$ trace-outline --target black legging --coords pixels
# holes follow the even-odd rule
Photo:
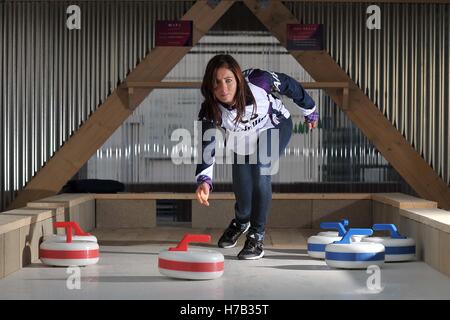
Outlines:
[[[253,234],[257,240],[264,240],[265,227],[272,200],[272,195],[271,174],[268,174],[270,168],[270,164],[261,163],[258,153],[257,164],[252,164],[248,163],[248,155],[244,164],[238,164],[236,160],[236,153],[232,167],[233,191],[236,197],[235,212],[236,222],[242,226],[250,222],[250,227],[249,234]],[[280,117],[280,123],[273,128],[267,130],[267,139],[266,149],[270,158],[271,152],[271,137],[274,129],[278,129],[279,139],[279,155],[281,155],[288,144],[292,133],[293,124],[291,117],[288,118]],[[259,143],[264,140],[258,140],[258,150],[261,147]],[[278,163],[273,168],[278,168]]]

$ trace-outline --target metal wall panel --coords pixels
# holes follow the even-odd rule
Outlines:
[[[326,49],[349,75],[372,100],[392,123],[445,181],[450,184],[450,79],[450,4],[427,4],[383,3],[379,4],[381,11],[381,30],[369,30],[366,26],[366,20],[369,15],[366,10],[370,3],[284,2],[298,20],[304,23],[324,23],[326,32]]]
[[[0,209],[4,209],[13,199],[16,191],[22,187],[106,98],[147,53],[154,47],[153,25],[155,20],[178,20],[195,2],[180,1],[0,1],[0,101],[1,105],[0,170],[1,190]],[[74,4],[81,7],[81,30],[66,29],[67,7]]]
[[[308,90],[310,94],[316,102],[320,115],[319,128],[311,132],[305,129],[298,106],[285,96],[283,100],[291,114],[295,125],[290,142],[285,153],[281,157],[278,173],[272,177],[275,191],[302,192],[368,192],[399,191],[402,186],[402,179],[373,146],[322,90]],[[182,151],[184,155],[189,153],[189,146],[178,149],[179,141],[171,141],[171,135],[175,129],[182,128],[188,130],[191,140],[195,137],[194,124],[203,98],[197,89],[162,89],[153,91],[115,133],[108,140],[89,161],[87,167],[87,178],[116,179],[141,191],[155,190],[188,192],[194,189],[195,158],[190,155],[186,156],[186,161],[181,164],[175,163],[171,157],[173,151],[177,154]],[[240,31],[229,31],[216,28],[208,32],[199,42],[171,71],[166,77],[164,81],[201,81],[208,61],[215,55],[221,53],[229,53],[239,62],[242,68],[258,68],[286,73],[302,82],[313,81],[311,77],[268,31],[249,31],[247,26],[240,26],[244,29]],[[216,162],[214,166],[214,185],[222,191],[231,191],[232,167],[216,154]],[[227,21],[219,21],[222,28],[228,26]],[[217,143],[218,147],[223,148],[223,144]]]
[[[394,191],[411,192],[410,188],[361,132],[331,100],[321,90],[309,90],[319,108],[320,116],[319,128],[311,132],[304,131],[303,120],[296,105],[288,99],[283,100],[293,116],[295,127],[291,140],[280,162],[280,170],[272,179],[275,191],[283,190],[293,192],[301,191],[312,192],[318,191],[337,192],[373,192]],[[89,178],[117,179],[129,185],[140,185],[139,190],[162,188],[187,192],[193,191],[195,164],[186,162],[183,166],[174,164],[171,158],[171,152],[178,144],[170,141],[170,136],[175,128],[186,128],[194,136],[193,123],[202,101],[198,90],[155,90],[89,161],[87,168]],[[298,63],[258,21],[242,3],[236,3],[230,10],[173,69],[166,77],[165,81],[201,81],[207,61],[217,53],[231,53],[244,68],[254,67],[286,73],[301,81],[313,81]],[[216,164],[214,170],[214,181],[221,191],[230,191],[231,175],[231,165]],[[341,28],[339,38],[331,42],[337,48],[350,47]],[[352,66],[359,67],[362,59],[356,55],[348,60],[348,68]],[[352,23],[366,22],[363,18],[356,19]],[[327,12],[330,22],[337,20]],[[237,13],[241,19],[236,19]]]

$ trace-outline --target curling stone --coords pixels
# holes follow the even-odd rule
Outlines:
[[[71,221],[70,223],[74,232],[74,236],[73,234],[72,239],[74,241],[82,241],[93,242],[97,243],[98,242],[97,238],[93,235],[82,230],[78,223]],[[47,237],[44,237],[44,241],[52,241],[61,242],[66,241],[66,239],[67,235],[59,235],[55,234],[57,235],[51,235]]]
[[[323,229],[337,229],[337,232],[322,232],[317,235],[309,237],[307,241],[307,247],[308,255],[313,258],[320,259],[325,259],[325,248],[328,244],[341,240],[346,232],[343,222],[345,223],[345,221],[340,222],[324,222],[319,225]],[[346,224],[348,225],[348,220]]]
[[[334,268],[355,269],[364,269],[372,265],[383,266],[385,259],[385,248],[382,244],[378,243],[365,242],[361,241],[359,242],[351,241],[352,237],[359,236],[369,236],[373,234],[372,229],[349,229],[341,240],[327,245],[325,249],[325,261],[327,265]]]
[[[210,235],[197,234],[186,234],[177,246],[160,252],[158,258],[158,265],[160,273],[169,277],[196,280],[202,280],[219,278],[224,273],[224,256],[219,252],[211,250],[188,249],[188,244],[192,242],[210,242],[211,238]]]
[[[99,261],[99,247],[98,243],[90,241],[74,240],[72,237],[72,229],[74,225],[73,222],[54,222],[54,228],[66,228],[66,236],[64,236],[62,240],[53,239],[44,241],[40,246],[39,255],[40,259],[44,264],[54,266],[83,266],[95,264]]]
[[[385,247],[385,262],[391,262],[410,261],[415,259],[415,255],[416,249],[415,240],[411,238],[406,237],[399,234],[395,225],[393,224],[377,224],[373,225],[373,231],[390,231],[390,237],[371,237],[361,240],[365,242],[376,243],[382,243]]]

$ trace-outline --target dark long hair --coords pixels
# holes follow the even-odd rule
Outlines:
[[[201,87],[201,92],[205,100],[202,104],[199,114],[199,120],[205,118],[210,121],[213,121],[216,125],[220,126],[222,122],[222,118],[221,111],[218,106],[219,101],[216,98],[214,94],[214,86],[217,69],[224,67],[230,70],[235,76],[237,83],[237,88],[235,98],[235,107],[237,114],[234,120],[235,124],[239,122],[245,113],[245,108],[249,101],[252,101],[254,107],[252,112],[255,113],[256,105],[251,91],[245,79],[242,74],[242,70],[236,60],[231,55],[221,54],[213,57],[207,64]]]

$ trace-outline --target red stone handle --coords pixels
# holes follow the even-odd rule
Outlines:
[[[78,236],[90,236],[91,234],[84,232],[76,222],[70,221],[68,222],[54,222],[53,224],[54,228],[65,228],[66,232],[66,242],[71,244],[72,240],[72,230],[74,230],[75,235]]]
[[[188,244],[193,242],[197,242],[207,243],[211,241],[211,237],[210,235],[202,234],[185,234],[183,238],[176,247],[169,248],[169,251],[187,251],[188,247]]]

